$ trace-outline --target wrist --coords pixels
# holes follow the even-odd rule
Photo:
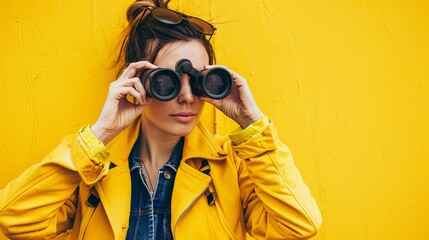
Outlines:
[[[91,126],[90,125],[90,129],[96,138],[102,142],[105,145],[111,141],[116,135],[114,132],[114,131],[98,126],[97,123]]]
[[[242,120],[242,121],[237,124],[239,124],[241,128],[245,129],[246,128],[252,124],[260,120],[264,115],[263,116],[262,112],[258,111],[259,112],[254,113],[243,119]]]

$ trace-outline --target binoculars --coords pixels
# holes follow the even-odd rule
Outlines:
[[[175,70],[164,68],[159,68],[146,70],[141,74],[140,79],[149,97],[152,97],[162,101],[168,101],[177,97],[181,90],[181,82],[180,75],[187,74],[190,78],[191,89],[194,95],[208,97],[214,99],[222,99],[228,96],[232,89],[232,77],[229,71],[224,68],[218,67],[200,71],[196,70],[188,59],[181,59],[176,63]]]

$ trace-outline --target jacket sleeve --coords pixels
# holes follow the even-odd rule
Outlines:
[[[12,239],[49,239],[67,231],[71,228],[76,210],[77,196],[77,188],[81,181],[89,185],[93,185],[108,173],[108,154],[101,142],[97,140],[88,127],[84,127],[78,133],[65,137],[58,146],[39,163],[34,165],[23,172],[19,177],[8,184],[5,188],[0,190],[0,226],[5,235]]]
[[[315,235],[321,224],[321,215],[317,205],[294,163],[289,149],[278,139],[276,129],[271,121],[264,117],[259,121],[253,124],[244,130],[231,134],[232,148],[239,174],[239,182],[244,211],[245,222],[248,234],[257,239],[307,239]]]

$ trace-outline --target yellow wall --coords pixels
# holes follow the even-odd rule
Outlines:
[[[292,150],[297,163],[322,209],[324,221],[321,231],[315,239],[326,240],[401,239],[429,239],[429,227],[429,116],[429,5],[427,1],[410,0],[322,1],[247,0],[227,1],[173,0],[173,4],[180,9],[207,19],[212,18],[219,30],[214,40],[219,63],[237,71],[247,78],[261,109],[275,121],[282,137]],[[27,0],[9,1],[1,0],[0,8],[0,188],[31,164],[38,161],[58,143],[62,136],[75,131],[81,126],[95,121],[103,103],[109,82],[113,80],[113,71],[108,68],[114,56],[110,54],[123,24],[125,7],[132,1],[33,1]],[[207,109],[205,120],[220,134],[235,126],[218,113],[213,116],[213,109]]]

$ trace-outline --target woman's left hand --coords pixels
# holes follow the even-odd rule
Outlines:
[[[210,103],[229,117],[239,124],[243,129],[255,122],[259,120],[263,115],[256,103],[253,97],[249,87],[245,79],[233,71],[226,68],[231,74],[233,79],[233,87],[230,95],[223,99],[216,100],[206,97],[202,97],[202,99]],[[217,66],[209,65],[204,67],[206,69],[210,69]]]

